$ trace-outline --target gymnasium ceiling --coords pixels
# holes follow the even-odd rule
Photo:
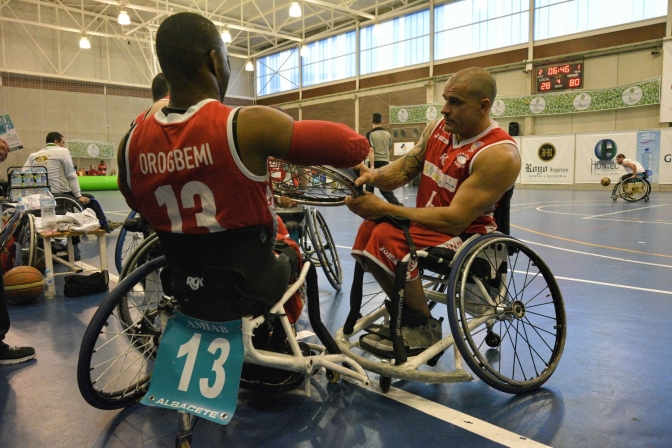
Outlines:
[[[289,17],[291,0],[172,0],[166,1],[124,0],[0,0],[0,21],[13,23],[23,27],[28,32],[36,27],[114,39],[135,41],[151,52],[157,27],[165,17],[173,13],[189,11],[201,14],[209,18],[223,30],[228,28],[233,41],[228,45],[230,56],[246,59],[270,53],[277,49],[295,46],[303,42],[309,43],[356,24],[368,25],[400,14],[404,11],[419,5],[428,4],[429,0],[303,0],[299,2],[304,14],[299,18]],[[127,11],[131,21],[130,25],[122,26],[116,22],[121,9]]]

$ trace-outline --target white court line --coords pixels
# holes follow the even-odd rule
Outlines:
[[[581,219],[590,219],[599,217],[606,216],[623,213],[627,213],[640,210],[663,206],[667,206],[669,204],[660,204],[656,205],[652,205],[650,206],[633,209],[623,210],[604,214],[588,216],[586,216]]]
[[[587,280],[572,278],[557,276],[553,276],[557,280],[564,280],[577,282],[593,284],[603,286],[608,286],[617,288],[637,290],[638,291],[650,292],[663,294],[672,295],[672,291],[658,290],[651,289],[647,288],[636,287],[625,285],[602,282]],[[525,274],[528,272],[518,271],[513,271],[520,273]]]
[[[507,447],[548,447],[548,446],[476,418],[448,407],[397,388],[391,387],[388,393],[383,393],[376,386],[378,382],[372,381],[372,387],[366,388],[354,379],[344,378],[348,381],[361,387],[410,407],[431,416]]]
[[[641,264],[652,266],[668,268],[672,269],[672,265],[653,263],[634,260],[630,260],[623,258],[603,255],[581,251],[558,247],[539,243],[521,239],[521,241],[527,244],[536,245],[553,249],[565,251],[579,254],[597,257],[632,263]]]

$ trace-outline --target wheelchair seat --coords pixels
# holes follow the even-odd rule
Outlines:
[[[238,319],[246,315],[259,315],[279,300],[286,291],[292,271],[292,264],[285,254],[275,255],[273,251],[273,239],[263,225],[240,229],[233,229],[208,235],[191,235],[156,232],[167,259],[167,268],[162,271],[162,279],[166,292],[174,294],[184,314],[201,319],[213,321],[226,321]]]

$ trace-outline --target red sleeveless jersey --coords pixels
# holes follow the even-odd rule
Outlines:
[[[480,134],[470,139],[457,142],[453,134],[443,130],[444,122],[442,118],[438,123],[428,139],[422,176],[416,200],[416,207],[430,207],[449,206],[458,189],[471,173],[473,162],[479,154],[491,146],[504,143],[509,143],[517,147],[516,142],[494,122]],[[496,229],[493,213],[494,208],[478,218],[465,229],[465,233],[489,233]]]
[[[127,182],[133,196],[126,201],[147,219],[154,229],[165,232],[189,234],[206,234],[237,228],[264,225],[268,227],[271,235],[276,235],[276,220],[272,194],[269,186],[268,175],[258,176],[250,172],[242,163],[235,148],[233,125],[235,110],[209,98],[196,104],[183,114],[170,113],[167,117],[162,110],[138,124],[131,132],[125,147],[125,158],[127,169]]]

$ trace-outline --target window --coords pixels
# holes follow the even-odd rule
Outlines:
[[[429,10],[427,9],[381,23],[377,26],[368,26],[360,30],[361,60],[360,71],[362,75],[429,62]]]
[[[452,3],[435,6],[434,45],[435,60],[443,59],[520,44],[528,43],[529,13],[529,0],[465,0]]]
[[[615,2],[611,0],[535,0],[535,41],[545,39],[633,22],[660,17],[667,15],[667,0],[619,0]]]
[[[258,96],[267,95],[297,89],[299,86],[299,60],[298,47],[257,59],[256,75],[257,91]]]
[[[303,86],[310,86],[321,83],[345,79],[356,76],[356,31],[349,32],[318,41],[306,45],[307,55],[302,58],[302,75]]]

